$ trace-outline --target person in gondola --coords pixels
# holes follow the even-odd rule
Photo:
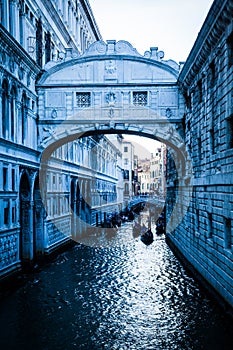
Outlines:
[[[106,228],[112,228],[112,223],[109,215],[107,215],[106,222]]]
[[[159,234],[163,234],[164,232],[164,227],[163,220],[159,219],[157,222],[156,229],[156,233]]]

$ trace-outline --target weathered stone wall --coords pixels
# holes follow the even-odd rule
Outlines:
[[[175,231],[168,233],[168,239],[172,241],[178,249],[202,276],[208,281],[227,302],[233,306],[233,153],[232,104],[233,100],[232,93],[233,82],[232,77],[232,44],[233,22],[232,17],[233,1],[215,1],[204,25],[185,65],[178,80],[183,91],[186,102],[185,121],[185,141],[191,157],[194,175],[192,198],[186,215],[182,223]]]

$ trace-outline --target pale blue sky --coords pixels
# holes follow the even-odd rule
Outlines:
[[[127,40],[142,54],[151,47],[156,46],[165,53],[165,59],[172,59],[177,62],[186,60],[201,27],[213,1],[214,0],[88,0],[91,6],[98,25],[104,40],[114,39],[119,40]]]
[[[96,20],[104,40],[127,40],[142,54],[151,47],[157,46],[159,50],[164,51],[165,55],[164,59],[172,59],[178,62],[186,60],[200,29],[214,0],[88,0],[91,6]],[[144,145],[147,150],[154,152],[156,147],[158,147],[158,143],[149,139],[134,136],[124,135],[127,139]]]

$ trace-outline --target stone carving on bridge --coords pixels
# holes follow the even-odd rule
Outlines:
[[[86,50],[82,56],[82,57],[87,56],[98,55],[102,55],[106,53],[107,47],[106,43],[103,41],[97,41],[95,42],[89,46],[87,50]]]
[[[117,67],[116,69],[116,65],[114,61],[111,60],[106,62],[105,70],[107,74],[113,75],[116,71]]]
[[[165,114],[167,118],[171,118],[172,116],[172,112],[170,108],[167,108]]]
[[[51,113],[51,117],[52,119],[56,119],[57,117],[57,110],[55,109],[53,109]]]
[[[110,92],[106,94],[106,102],[107,102],[109,106],[114,106],[116,102],[116,94],[110,91]]]
[[[42,142],[46,142],[46,140],[51,138],[55,133],[55,131],[53,127],[49,126],[47,127],[43,127],[42,136],[41,142],[44,143]]]
[[[81,57],[91,56],[94,55],[113,54],[140,56],[141,56],[137,51],[129,42],[122,40],[116,42],[116,40],[107,40],[107,44],[103,41],[99,41],[95,42],[89,46],[89,47],[84,53]]]
[[[97,55],[126,55],[130,56],[143,57],[150,60],[155,61],[159,61],[169,66],[178,71],[179,71],[180,67],[175,61],[170,59],[168,60],[163,60],[164,56],[164,52],[158,50],[158,47],[151,47],[150,50],[145,51],[144,55],[141,55],[128,41],[121,40],[117,42],[114,40],[107,40],[107,44],[103,41],[98,41],[91,44],[87,50],[83,53],[82,58]]]

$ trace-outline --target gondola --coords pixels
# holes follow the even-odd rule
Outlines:
[[[157,224],[156,227],[156,234],[159,235],[160,235],[165,233],[165,229],[163,224]]]
[[[154,240],[152,231],[150,230],[152,229],[149,229],[145,232],[141,233],[141,234],[140,238],[142,242],[146,245],[148,245],[152,244]]]

